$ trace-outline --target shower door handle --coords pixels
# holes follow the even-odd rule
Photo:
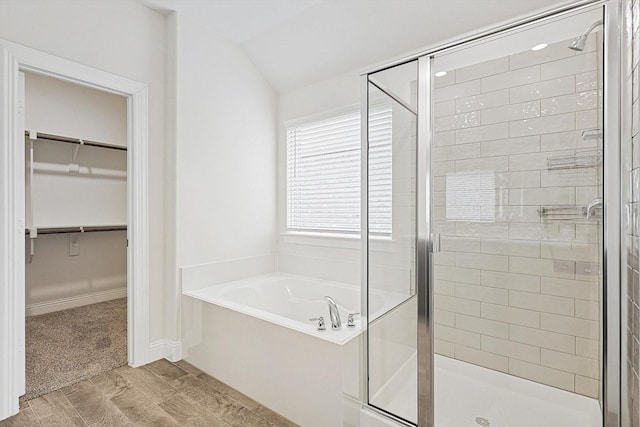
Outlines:
[[[586,219],[587,221],[593,218],[594,214],[593,213],[595,209],[603,209],[603,198],[597,197],[598,198],[594,198],[584,210]]]
[[[432,253],[435,254],[439,253],[441,250],[440,233],[431,233],[432,249]]]

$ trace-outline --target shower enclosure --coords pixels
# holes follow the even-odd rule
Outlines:
[[[617,25],[617,2],[593,2],[563,9],[467,41],[447,46],[363,75],[363,193],[367,202],[363,204],[365,308],[370,294],[382,291],[394,293],[398,303],[386,313],[368,317],[363,400],[368,408],[404,425],[449,427],[478,426],[614,426],[618,417],[619,367],[619,271],[620,172],[617,119],[617,54],[617,42],[607,30]]]

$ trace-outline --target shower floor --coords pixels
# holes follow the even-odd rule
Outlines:
[[[486,419],[491,427],[600,427],[602,423],[600,407],[597,400],[449,358],[435,355],[435,427],[478,427]],[[376,395],[372,400],[379,408],[383,408],[395,414],[417,414],[416,398],[417,378],[415,374],[416,358],[415,354]]]

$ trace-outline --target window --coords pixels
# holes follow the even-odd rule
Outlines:
[[[466,172],[447,174],[446,179],[446,221],[494,222],[495,222],[496,205],[495,176],[493,172],[489,171],[480,171],[476,172]]]
[[[361,160],[360,121],[360,111],[354,110],[347,113],[287,128],[287,231],[351,234],[360,233],[360,164]],[[374,107],[370,112],[370,179],[369,184],[370,206],[370,229],[373,234],[391,235],[392,144],[392,117],[391,104]]]

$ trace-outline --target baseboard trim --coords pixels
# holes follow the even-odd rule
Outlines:
[[[176,362],[182,359],[182,346],[180,341],[173,341],[166,339],[162,339],[154,342],[150,344],[149,353],[151,361],[158,360],[164,358],[172,362]]]
[[[29,304],[26,305],[26,316],[32,316],[79,307],[86,305],[127,297],[127,286],[119,288],[105,291],[100,291],[78,296],[75,296],[37,303]]]

